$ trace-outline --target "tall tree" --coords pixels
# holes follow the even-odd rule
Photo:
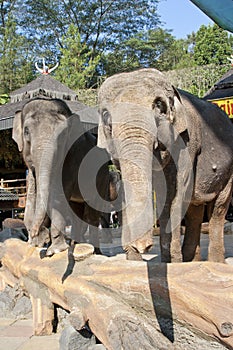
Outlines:
[[[19,24],[26,34],[28,38],[32,37],[36,38],[37,49],[44,52],[49,48],[54,52],[62,46],[62,38],[70,24],[76,25],[81,37],[82,43],[85,43],[92,52],[92,58],[102,50],[109,50],[130,38],[135,34],[144,30],[152,29],[157,27],[159,23],[159,18],[157,8],[158,0],[151,1],[147,0],[139,0],[136,2],[133,0],[78,0],[42,0],[38,1],[30,0],[17,0],[17,11],[19,15]]]
[[[174,42],[174,38],[169,31],[158,28],[145,32],[141,32],[132,37],[119,45],[113,51],[108,53],[104,55],[103,61],[103,65],[105,74],[110,75],[118,72],[127,71],[137,68],[148,67],[153,67],[161,69],[162,65],[161,57],[165,54]]]
[[[187,39],[175,39],[169,42],[169,44],[164,51],[160,56],[157,63],[157,67],[161,70],[166,70],[164,71],[183,68],[190,67],[194,65],[193,58],[193,54],[191,50],[190,49],[190,45]]]
[[[212,63],[220,65],[227,63],[227,57],[232,54],[233,43],[233,39],[232,35],[230,35],[216,24],[206,26],[202,25],[196,34],[195,40],[194,51],[194,59],[196,65],[204,65]]]
[[[14,15],[14,7],[15,1],[6,1],[2,0],[0,4],[0,13],[1,17],[0,22],[0,87],[0,93],[3,94],[8,93],[13,90],[31,80],[32,76],[31,62],[29,58],[28,51],[28,43],[23,35],[19,34],[17,30],[17,24]]]
[[[56,72],[56,77],[62,82],[66,84],[71,88],[75,89],[79,88],[81,89],[89,87],[94,75],[101,56],[96,55],[93,59],[92,51],[88,49],[87,45],[81,41],[81,37],[78,29],[76,25],[70,24],[67,34],[63,36],[62,41],[61,56],[60,63],[59,67]]]

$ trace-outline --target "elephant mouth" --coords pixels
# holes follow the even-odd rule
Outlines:
[[[168,163],[171,159],[171,155],[169,151],[165,148],[166,149],[160,149],[159,147],[155,150],[154,151],[154,155],[159,162],[160,166],[160,168],[161,166],[163,170],[164,168]],[[160,169],[155,169],[158,170],[162,170]]]
[[[166,151],[166,146],[160,141],[158,141],[158,149],[161,151]]]
[[[34,175],[35,171],[35,167],[33,161],[32,162],[31,158],[27,158],[29,159],[25,159],[26,163],[28,167],[32,172]]]
[[[33,164],[33,163],[27,165],[29,166],[29,167],[33,176],[34,180],[36,180],[36,170],[34,165]]]

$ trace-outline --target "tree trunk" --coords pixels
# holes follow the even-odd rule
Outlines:
[[[233,325],[232,321],[233,307],[233,266],[224,264],[205,262],[197,262],[177,264],[156,264],[153,260],[137,262],[125,260],[124,255],[108,258],[104,256],[89,255],[93,252],[88,245],[76,245],[72,256],[66,252],[59,253],[50,258],[41,259],[41,252],[25,243],[14,239],[10,239],[0,246],[0,256],[1,262],[0,279],[13,286],[17,281],[25,289],[30,296],[33,303],[34,330],[37,335],[53,332],[50,326],[53,317],[52,308],[52,302],[70,311],[70,322],[78,331],[87,323],[92,331],[108,350],[161,349],[183,349],[187,350],[198,349],[206,350],[213,349],[220,350],[233,349]]]

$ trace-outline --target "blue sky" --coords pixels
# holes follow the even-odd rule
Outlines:
[[[207,25],[213,23],[209,17],[205,15],[202,11],[189,0],[160,0],[158,7],[158,12],[161,17],[161,21],[164,22],[163,29],[173,29],[172,34],[178,39],[182,38],[186,38],[188,34],[190,34],[194,31],[195,33],[199,29],[202,24]]]

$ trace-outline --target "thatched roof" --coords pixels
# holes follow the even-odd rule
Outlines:
[[[13,103],[27,99],[29,99],[39,96],[37,95],[53,98],[59,98],[63,100],[74,101],[78,101],[77,95],[75,92],[49,75],[42,74],[36,78],[36,79],[24,86],[16,90],[10,94],[12,104]]]
[[[205,100],[214,100],[221,99],[233,96],[233,68],[232,68],[222,76],[207,92],[204,97]]]
[[[36,79],[24,86],[16,90],[10,94],[11,101],[6,104],[0,106],[0,130],[11,128],[13,127],[13,121],[16,111],[21,110],[24,104],[33,98],[38,97],[58,98],[64,100],[67,104],[73,113],[76,113],[80,115],[80,118],[84,125],[85,129],[91,129],[95,128],[95,133],[97,128],[98,122],[98,113],[96,108],[92,108],[85,105],[78,101],[78,98],[76,92],[72,90],[49,75],[42,74],[36,78]]]

